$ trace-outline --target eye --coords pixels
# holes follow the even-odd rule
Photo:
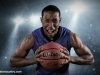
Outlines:
[[[45,22],[49,23],[49,19],[45,19]]]
[[[53,22],[56,23],[59,21],[57,19],[53,19]]]

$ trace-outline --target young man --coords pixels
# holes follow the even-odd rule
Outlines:
[[[45,44],[51,41],[52,41],[56,42],[60,44],[66,48],[67,48],[70,53],[70,49],[73,47],[75,51],[78,56],[72,56],[68,55],[70,56],[64,55],[71,60],[68,61],[69,63],[67,63],[62,67],[60,69],[51,71],[47,70],[46,70],[42,67],[40,66],[42,65],[38,65],[36,70],[37,74],[38,75],[68,75],[68,70],[69,64],[70,63],[79,64],[91,64],[95,61],[94,60],[93,56],[89,48],[84,44],[82,42],[78,36],[74,33],[72,32],[68,29],[64,27],[60,26],[61,18],[61,14],[59,8],[55,7],[57,6],[51,5],[49,5],[45,7],[42,11],[42,15],[41,19],[42,27],[39,28],[32,32],[31,34],[24,38],[24,39],[21,43],[19,47],[16,49],[15,54],[11,57],[11,61],[10,59],[12,65],[15,66],[26,66],[36,64],[41,61],[36,57],[40,55],[38,55],[32,56],[34,57],[29,59],[25,57],[27,56],[27,55],[31,48],[32,49],[34,50],[32,51],[36,52],[36,50],[40,47],[41,49],[41,45]]]

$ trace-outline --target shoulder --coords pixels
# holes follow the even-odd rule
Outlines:
[[[61,34],[70,36],[71,30],[68,29],[68,28],[60,26],[59,30]]]
[[[33,38],[32,34],[29,34],[25,36],[21,43],[21,46],[27,47],[25,46],[32,47],[33,46],[34,36]]]
[[[80,48],[81,44],[82,46],[82,41],[81,40],[77,34],[73,32],[70,32],[70,38],[72,47],[76,48]]]
[[[70,35],[71,39],[76,40],[81,39],[79,37],[76,33],[72,32],[70,32]]]
[[[39,35],[41,35],[41,29],[42,27],[39,28],[34,30],[33,30],[31,35],[32,35],[33,38],[38,38]]]
[[[40,26],[40,28],[38,28],[32,31],[32,33],[35,33],[41,31],[42,26],[41,28]]]
[[[32,34],[28,34],[24,39],[25,40],[33,40]]]
[[[61,26],[59,27],[63,30],[72,31],[66,27]]]

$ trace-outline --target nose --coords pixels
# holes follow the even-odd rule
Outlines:
[[[49,23],[49,27],[51,30],[55,30],[54,24],[55,23],[51,22]]]

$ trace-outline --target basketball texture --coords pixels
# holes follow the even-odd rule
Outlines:
[[[39,59],[43,61],[39,63],[42,64],[40,65],[46,69],[57,69],[61,67],[62,67],[64,62],[67,62],[68,59],[67,59],[63,56],[68,55],[68,50],[61,45],[55,42],[50,42],[48,43],[47,43],[41,46],[41,48],[39,48],[37,52],[39,52],[40,56],[40,58]]]

